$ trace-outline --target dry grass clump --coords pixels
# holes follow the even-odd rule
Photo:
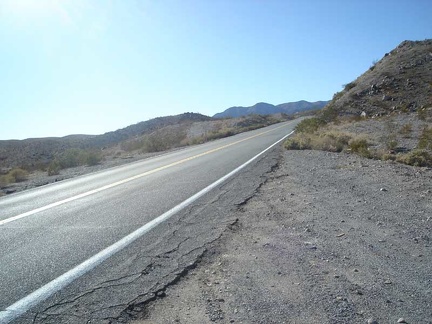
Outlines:
[[[401,133],[404,137],[409,138],[412,132],[412,125],[413,124],[409,123],[404,125],[400,128],[400,135]]]
[[[319,117],[315,117],[302,121],[296,128],[296,134],[288,139],[285,143],[285,148],[292,150],[302,150],[307,149],[320,150],[334,152],[346,152],[356,154],[367,158],[383,160],[389,160],[409,165],[423,167],[432,167],[432,128],[425,126],[418,138],[419,142],[415,149],[407,152],[397,150],[398,143],[397,138],[397,132],[407,137],[413,132],[412,124],[408,123],[404,125],[400,128],[391,120],[386,121],[384,126],[385,130],[385,135],[379,140],[384,144],[385,148],[372,148],[368,138],[364,135],[359,135],[337,131],[333,125],[322,121]]]
[[[369,144],[367,140],[363,137],[354,137],[356,138],[351,139],[348,144],[349,145],[349,149],[348,151],[359,155],[365,157],[369,158],[373,155],[369,149]]]
[[[2,187],[12,183],[21,182],[27,180],[29,175],[28,171],[25,170],[20,168],[15,168],[11,170],[6,174],[1,176],[0,177],[0,187]]]
[[[423,149],[432,150],[432,128],[425,126],[423,129],[421,134],[419,138],[418,148],[421,149]]]
[[[348,134],[344,133],[332,132],[323,132],[319,133],[298,133],[288,139],[285,143],[285,148],[288,149],[299,150],[310,149],[327,151],[334,152],[340,152],[347,149],[352,136]]]
[[[416,149],[412,151],[405,154],[401,154],[396,157],[396,161],[402,163],[409,165],[411,165],[421,167],[432,167],[432,154],[428,151],[424,149]]]

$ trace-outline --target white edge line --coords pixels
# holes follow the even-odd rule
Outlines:
[[[171,217],[234,175],[269,150],[294,133],[294,130],[243,164],[219,179],[173,208],[144,225],[115,243],[99,252],[85,261],[48,283],[11,305],[7,307],[4,311],[0,311],[0,323],[8,323],[22,315],[36,305],[68,285],[73,281],[91,270],[113,255],[126,247],[158,225]]]

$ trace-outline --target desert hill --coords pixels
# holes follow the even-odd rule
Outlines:
[[[356,115],[379,116],[388,114],[392,112],[414,112],[432,105],[432,39],[421,41],[404,41],[393,50],[385,54],[383,58],[374,64],[364,73],[355,80],[345,85],[344,90],[336,94],[326,108],[327,112],[332,109],[340,115]]]
[[[101,149],[115,145],[132,138],[152,133],[159,129],[173,125],[189,125],[195,122],[210,121],[211,117],[195,113],[185,113],[179,115],[155,118],[150,120],[137,123],[118,130],[99,135],[70,135],[63,137],[37,138],[33,138],[22,140],[6,140],[0,141],[0,167],[7,168],[18,166],[33,166],[42,165],[51,161],[54,156],[70,149]]]
[[[347,84],[341,92],[335,94],[331,102],[313,118],[305,120],[297,125],[297,133],[286,142],[287,149],[313,149],[338,152],[354,153],[368,158],[394,161],[420,167],[432,167],[432,39],[422,41],[404,41],[399,46],[388,53],[354,81]]]

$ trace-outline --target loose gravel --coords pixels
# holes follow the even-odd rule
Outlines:
[[[240,206],[234,216],[239,220],[208,251],[199,266],[177,284],[167,289],[164,297],[151,303],[133,323],[368,323],[432,323],[432,234],[432,169],[419,168],[388,162],[369,160],[353,155],[313,151],[283,151],[278,169],[274,171],[252,199]]]

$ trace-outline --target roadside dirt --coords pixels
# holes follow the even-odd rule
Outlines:
[[[402,323],[432,323],[432,233],[432,170],[388,162],[369,160],[353,155],[313,151],[283,151],[279,166],[259,189],[254,197],[238,207],[233,217],[239,219],[207,251],[199,265],[175,285],[168,287],[163,296],[150,303],[131,323],[138,324],[161,323]]]

